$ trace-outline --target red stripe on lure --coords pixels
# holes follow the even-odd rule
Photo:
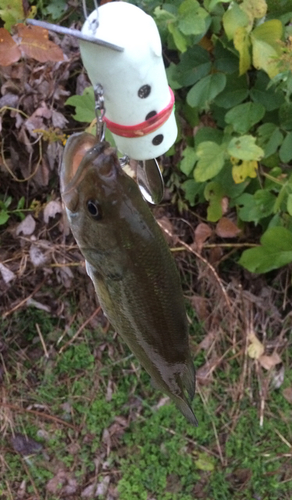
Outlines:
[[[127,126],[115,123],[105,117],[103,118],[109,130],[116,135],[128,138],[135,138],[144,136],[149,134],[153,132],[159,128],[167,121],[171,114],[173,109],[175,100],[173,92],[169,86],[170,94],[170,101],[168,105],[158,113],[143,122],[136,125]]]

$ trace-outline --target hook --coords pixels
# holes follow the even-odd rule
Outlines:
[[[104,98],[104,94],[102,85],[98,83],[94,86],[95,108],[95,115],[97,120],[97,124],[96,133],[98,138],[100,142],[104,141],[105,138],[106,124],[103,120],[105,113]],[[100,113],[97,112],[99,111]]]

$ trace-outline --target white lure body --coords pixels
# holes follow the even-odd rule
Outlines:
[[[117,126],[112,129],[115,142],[120,152],[137,160],[144,160],[154,158],[163,154],[171,147],[177,137],[177,129],[172,102],[172,94],[169,88],[163,63],[161,42],[157,27],[153,19],[139,8],[131,4],[122,1],[108,3],[98,8],[98,27],[96,28],[97,10],[93,11],[88,17],[82,28],[82,33],[113,43],[124,48],[124,52],[119,52],[81,40],[80,45],[82,60],[93,86],[101,83],[104,93],[105,113],[106,123],[109,119],[108,127],[111,131],[111,122]],[[156,115],[161,116],[160,123]]]

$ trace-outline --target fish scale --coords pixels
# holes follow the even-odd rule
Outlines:
[[[155,386],[167,394],[190,422],[197,426],[197,421],[189,402],[195,392],[195,372],[189,349],[188,326],[183,295],[178,271],[165,239],[147,204],[143,199],[136,183],[122,171],[115,150],[106,142],[97,144],[94,136],[85,133],[72,135],[66,145],[61,172],[61,190],[71,229],[78,245],[86,261],[86,269],[93,282],[101,307],[115,329],[126,343],[153,380]],[[88,207],[90,201],[90,212]]]

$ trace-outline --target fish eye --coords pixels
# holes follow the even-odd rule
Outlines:
[[[87,203],[87,207],[88,211],[92,217],[96,220],[100,220],[102,216],[101,207],[99,203],[98,203],[94,200],[88,200]]]

